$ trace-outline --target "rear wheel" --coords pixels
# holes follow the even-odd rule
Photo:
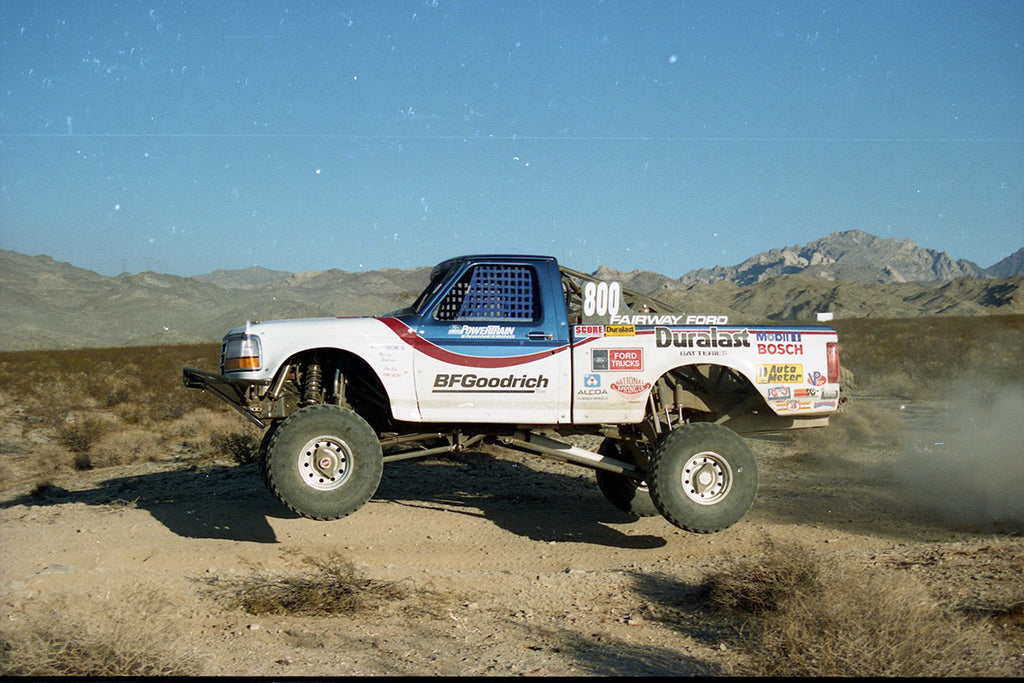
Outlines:
[[[319,520],[339,519],[357,510],[371,498],[380,482],[383,469],[382,451],[376,434],[366,421],[350,409],[329,405],[314,405],[298,411],[281,423],[269,437],[261,469],[265,482],[272,494],[290,509],[300,515]]]
[[[596,477],[598,486],[602,493],[615,508],[642,518],[660,514],[653,502],[646,482],[620,474],[602,470],[596,470]],[[632,460],[628,456],[624,456],[616,441],[611,439],[604,439],[597,452],[604,456],[627,461]]]
[[[661,438],[652,456],[648,479],[654,505],[669,522],[688,531],[699,533],[717,532],[738,522],[750,508],[756,495],[758,480],[756,460],[743,438],[728,428],[713,423],[695,423],[676,428]]]

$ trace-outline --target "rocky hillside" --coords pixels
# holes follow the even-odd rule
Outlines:
[[[430,268],[352,273],[339,271],[305,274],[283,274],[275,279],[245,278],[253,270],[243,271],[240,286],[231,286],[231,273],[189,278],[149,272],[108,277],[42,256],[31,257],[0,249],[0,351],[188,343],[219,340],[227,330],[248,320],[319,316],[379,314],[408,304],[427,282]]]
[[[219,340],[226,330],[250,320],[296,317],[381,314],[409,304],[427,282],[431,265],[409,270],[390,269],[355,273],[337,270],[296,274],[256,267],[187,278],[149,272],[108,277],[45,257],[0,250],[0,351],[210,342]],[[695,271],[677,279],[647,271],[620,272],[602,265],[595,274],[622,281],[625,287],[653,296],[685,313],[728,315],[737,322],[814,320],[817,312],[830,311],[840,318],[899,318],[940,315],[1024,314],[1024,249],[988,269],[901,241],[856,232],[836,233],[804,247],[788,247],[759,254],[737,266]]]
[[[1017,275],[1024,275],[1024,248],[1021,248],[1013,254],[987,269],[984,272],[986,276],[999,278],[1010,277]]]
[[[755,255],[735,266],[720,266],[692,271],[680,279],[685,284],[729,281],[743,286],[750,285],[783,275],[803,275],[829,281],[893,283],[912,282],[947,282],[962,277],[978,277],[986,275],[981,267],[967,260],[953,260],[947,253],[923,248],[909,239],[880,238],[859,230],[834,233],[804,246],[799,245],[772,250]]]

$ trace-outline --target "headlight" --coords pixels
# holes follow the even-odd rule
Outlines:
[[[261,366],[259,337],[248,335],[239,335],[225,339],[222,351],[222,360],[221,364],[223,372],[258,370]]]

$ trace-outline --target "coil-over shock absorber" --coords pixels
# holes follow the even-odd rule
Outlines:
[[[303,403],[306,405],[312,405],[322,402],[322,368],[317,359],[313,359],[310,363],[306,365],[303,375]]]

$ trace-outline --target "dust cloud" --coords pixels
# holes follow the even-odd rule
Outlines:
[[[903,435],[902,454],[898,460],[894,479],[909,502],[932,511],[953,525],[1013,532],[1024,532],[1024,386],[998,387],[990,383],[959,383],[948,391],[946,400],[936,405],[937,410],[909,419],[909,428]]]

